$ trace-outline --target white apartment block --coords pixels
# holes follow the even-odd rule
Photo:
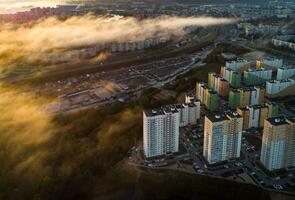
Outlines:
[[[228,61],[225,63],[225,67],[228,68],[232,69],[233,70],[237,70],[246,66],[250,66],[250,61],[243,59],[239,58],[241,59],[239,59],[232,61]]]
[[[251,87],[250,93],[251,91],[250,100],[250,105],[256,105],[260,104],[260,102],[259,104],[260,98],[264,98],[262,97],[261,96],[261,90],[264,90],[260,87],[253,87],[252,89]]]
[[[186,104],[194,102],[196,99],[195,95],[191,94],[190,96],[190,94],[186,94],[185,97],[185,102]]]
[[[187,104],[180,104],[176,105],[176,109],[179,111],[179,126],[182,127],[187,126],[189,123],[189,109]]]
[[[196,95],[197,99],[201,101],[201,103],[204,103],[205,97],[205,92],[206,88],[209,88],[206,86],[208,85],[202,82],[198,82],[197,84],[196,82]]]
[[[241,142],[242,132],[242,121],[243,123],[242,117],[235,112],[229,112],[231,113],[216,115],[210,115],[205,117],[204,134],[204,138],[203,155],[207,160],[211,164],[227,160],[232,158],[236,158],[240,157]]]
[[[253,105],[255,106],[251,106],[247,107],[249,108],[249,128],[258,128],[259,126],[260,116],[260,112],[261,106],[259,105]]]
[[[179,144],[179,111],[173,106],[167,106],[167,107],[155,110],[145,110],[143,113],[143,141],[144,153],[146,157],[151,157],[164,155],[166,154],[178,152]]]
[[[200,119],[200,114],[201,106],[200,101],[198,101],[191,103],[187,104],[188,108],[188,124],[193,125],[195,125],[196,124],[198,119]]]
[[[257,59],[256,64],[259,68],[259,66],[264,67],[271,66],[269,67],[279,68],[283,67],[283,61],[282,59],[270,58],[263,58],[265,59],[258,60]]]
[[[269,94],[276,94],[282,91],[290,86],[295,84],[295,80],[291,79],[287,79],[283,80],[275,80],[267,81],[266,84],[266,93]]]
[[[281,116],[279,117],[275,117],[265,120],[263,135],[262,143],[260,160],[263,165],[270,171],[278,169],[287,168],[295,165],[294,159],[295,157],[295,147],[294,149],[295,141],[295,118],[286,118]]]
[[[278,68],[277,73],[277,78],[275,79],[280,80],[282,80],[287,79],[293,76],[295,76],[295,68]]]

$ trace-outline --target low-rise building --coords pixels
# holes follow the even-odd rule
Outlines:
[[[255,85],[262,84],[266,82],[272,78],[272,70],[267,70],[263,68],[262,68],[258,70],[249,69],[245,71],[244,72],[244,83],[247,85]]]
[[[283,91],[287,88],[295,84],[295,80],[293,79],[286,79],[284,80],[271,80],[266,82],[266,94],[269,95],[275,95]]]
[[[284,80],[289,78],[293,76],[295,76],[295,68],[287,67],[280,67],[282,68],[278,68],[277,73],[276,81],[277,80]]]

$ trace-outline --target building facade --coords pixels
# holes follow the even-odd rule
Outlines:
[[[260,160],[263,165],[270,171],[290,167],[295,165],[294,161],[295,155],[294,147],[295,143],[294,139],[295,135],[294,128],[294,122],[295,122],[294,118],[287,118],[283,116],[278,116],[280,117],[275,117],[265,120],[262,143]]]
[[[178,110],[173,106],[169,106],[164,108],[151,110],[145,110],[143,113],[143,143],[144,153],[147,158],[152,157],[164,155],[166,154],[178,152],[179,146],[179,122],[180,114]]]
[[[241,142],[242,132],[242,117],[235,112],[229,112],[231,113],[214,115],[209,115],[205,117],[204,134],[204,138],[203,155],[210,164],[221,162],[232,158],[236,158],[240,157]]]

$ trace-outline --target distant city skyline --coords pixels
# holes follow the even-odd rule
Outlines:
[[[99,0],[1,0],[0,3],[0,14],[4,14],[13,13],[30,10],[31,8],[38,7],[54,7],[60,4],[73,3],[94,2],[98,2]],[[270,1],[260,0],[207,0],[170,0],[171,1],[187,3],[191,3],[191,2],[200,4],[201,3],[207,4],[216,3],[246,3],[244,2],[253,3],[266,3]],[[278,0],[278,2],[286,2],[286,0]],[[294,2],[295,0],[287,0],[290,2]],[[145,1],[154,1],[152,0],[142,0]],[[117,0],[111,0],[110,1],[114,2]],[[122,0],[118,0],[118,2],[122,2]],[[169,0],[161,0],[164,2]],[[102,1],[107,1],[105,0],[100,0]]]

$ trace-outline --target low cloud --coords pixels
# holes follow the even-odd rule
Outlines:
[[[43,19],[39,21],[20,25],[18,24],[2,24],[0,35],[0,65],[7,65],[16,63],[24,60],[29,63],[33,63],[41,57],[40,55],[49,53],[62,52],[66,50],[113,42],[124,42],[139,41],[156,37],[162,37],[181,36],[185,34],[183,28],[187,26],[202,26],[221,25],[234,23],[236,20],[229,18],[194,17],[183,18],[185,17],[171,17],[165,16],[157,18],[140,20],[132,17],[98,17],[90,14],[83,16],[76,16],[63,20],[53,17]]]

